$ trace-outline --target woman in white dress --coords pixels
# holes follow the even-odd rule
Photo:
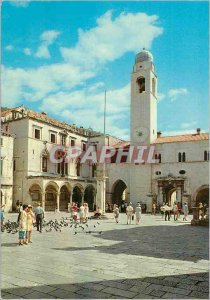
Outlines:
[[[26,243],[26,238],[27,222],[27,215],[28,205],[24,204],[23,207],[23,209],[20,215],[19,228],[19,245],[23,245],[28,243]]]
[[[85,207],[82,205],[84,204],[82,204],[79,209],[79,211],[80,223],[83,223],[84,221],[85,211]]]
[[[84,203],[84,219],[87,221],[89,217],[89,208],[87,203]]]
[[[135,210],[136,222],[137,226],[139,224],[141,217],[141,207],[140,203],[137,203],[137,206]]]

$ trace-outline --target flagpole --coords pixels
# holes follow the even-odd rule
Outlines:
[[[105,161],[104,159],[103,168],[103,209],[102,207],[103,213],[105,213],[105,206],[106,190],[106,168]],[[104,146],[106,146],[106,90],[105,88],[104,97]]]
[[[104,99],[104,138],[106,134],[106,90],[105,88]]]

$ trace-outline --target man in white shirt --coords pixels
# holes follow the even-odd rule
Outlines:
[[[187,203],[185,202],[182,209],[183,209],[184,216],[183,221],[187,221],[187,217],[189,212]]]
[[[38,230],[41,234],[42,232],[42,224],[44,216],[44,210],[40,205],[40,203],[38,203],[38,205],[36,209],[35,210],[36,223],[37,227],[37,232]]]
[[[127,205],[126,211],[127,217],[127,224],[131,224],[132,217],[134,210],[132,206],[132,203],[130,203],[128,207]]]
[[[177,221],[178,219],[178,212],[179,214],[178,210],[178,206],[176,202],[175,201],[173,207],[174,221]]]

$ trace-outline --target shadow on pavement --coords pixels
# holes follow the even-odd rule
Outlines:
[[[19,247],[19,246],[18,242],[14,243],[1,243],[1,246],[4,247]]]
[[[147,277],[141,278],[101,281],[80,283],[62,284],[36,285],[38,286],[21,287],[15,286],[11,288],[2,289],[2,299],[18,299],[22,298],[35,299],[53,299],[57,298],[62,299],[109,299],[113,298],[120,299],[129,299],[133,298],[140,299],[184,299],[208,299],[209,284],[208,281],[208,273],[199,273],[195,274],[187,274],[172,276]]]
[[[108,240],[119,241],[113,245],[88,247],[68,247],[64,248],[60,247],[52,248],[55,250],[69,251],[84,250],[97,250],[100,252],[114,254],[123,254],[126,250],[128,255],[134,255],[170,259],[175,259],[196,262],[201,259],[208,260],[209,256],[209,232],[207,228],[193,227],[187,224],[182,226],[173,226],[161,225],[137,227],[133,228],[129,224],[127,229],[118,229],[106,231],[99,235],[96,235],[97,238]]]

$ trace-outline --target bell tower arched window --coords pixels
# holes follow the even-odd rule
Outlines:
[[[206,151],[205,149],[204,154],[204,161],[209,161],[209,151]]]
[[[145,91],[145,78],[143,77],[139,77],[137,80],[137,82],[138,92],[141,93]]]

